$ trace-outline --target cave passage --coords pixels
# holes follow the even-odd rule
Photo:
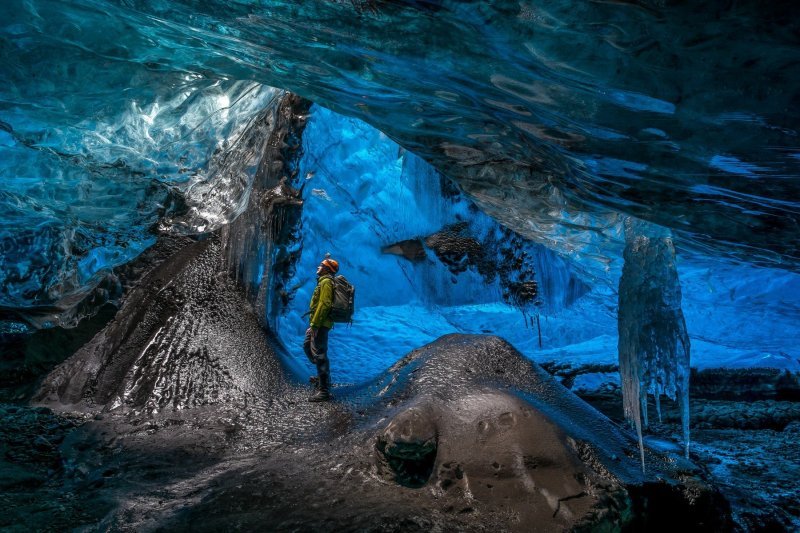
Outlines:
[[[410,1],[271,2],[112,0],[8,0],[0,5],[0,366],[0,491],[10,510],[0,527],[141,529],[263,527],[263,517],[277,529],[525,530],[531,522],[548,529],[647,529],[672,519],[676,528],[757,531],[799,529],[796,436],[800,422],[800,188],[799,21],[786,2],[689,5],[662,2]],[[335,401],[315,409],[306,402],[312,369],[301,349],[316,266],[329,253],[357,289],[355,319],[332,330],[330,348]]]

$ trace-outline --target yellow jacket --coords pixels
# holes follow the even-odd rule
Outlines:
[[[323,327],[332,328],[334,323],[329,317],[329,313],[333,303],[334,293],[334,284],[332,276],[328,275],[323,275],[318,278],[316,287],[312,296],[309,308],[311,319],[309,324],[313,327]]]

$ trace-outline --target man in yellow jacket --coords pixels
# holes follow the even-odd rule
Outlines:
[[[307,329],[303,346],[304,351],[310,361],[316,366],[318,375],[317,390],[309,399],[310,402],[320,402],[330,400],[330,371],[327,353],[328,343],[328,334],[334,323],[329,316],[334,297],[334,284],[333,277],[339,270],[338,262],[332,259],[324,259],[317,268],[317,285],[313,293],[309,307],[310,319],[310,327]]]

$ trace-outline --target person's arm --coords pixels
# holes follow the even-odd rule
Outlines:
[[[320,292],[318,304],[310,322],[312,328],[319,328],[327,318],[333,303],[333,281],[329,279],[323,279],[320,283]]]

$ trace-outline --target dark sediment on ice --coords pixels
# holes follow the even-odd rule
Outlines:
[[[747,369],[717,369],[693,370],[691,377],[692,389],[692,397],[717,400],[728,400],[751,401],[761,400],[800,401],[800,374],[772,368],[749,368]]]
[[[113,322],[46,378],[36,401],[63,413],[80,412],[88,421],[69,432],[58,449],[64,468],[52,470],[41,487],[17,489],[72,493],[71,504],[47,511],[56,524],[98,524],[110,528],[219,530],[233,527],[281,530],[552,530],[609,528],[698,527],[719,530],[730,529],[728,504],[703,479],[702,472],[691,462],[666,453],[647,451],[647,473],[642,475],[635,440],[497,337],[451,335],[410,353],[379,378],[360,387],[334,387],[336,402],[319,405],[305,402],[309,389],[301,385],[281,352],[260,327],[259,320],[223,268],[221,242],[213,238],[184,247],[148,275],[129,296]],[[20,504],[17,515],[34,512]],[[67,420],[45,409],[41,413]]]
[[[122,310],[106,328],[47,377],[36,398],[37,402],[69,405],[72,410],[104,410],[126,407],[159,411],[166,408],[181,409],[216,404],[238,407],[237,402],[245,402],[249,394],[268,394],[283,382],[276,356],[266,357],[262,354],[272,352],[257,323],[250,320],[254,315],[223,269],[218,238],[210,238],[184,247],[148,275],[127,298]]]
[[[800,373],[773,368],[712,368],[702,369],[692,368],[690,376],[691,387],[690,397],[694,399],[742,401],[776,400],[781,401],[800,401]],[[569,363],[563,363],[556,361],[543,362],[541,366],[568,388],[572,388],[576,378],[582,375],[593,374],[618,374],[618,364],[589,364],[576,366]]]
[[[112,319],[132,288],[137,286],[146,275],[180,250],[195,241],[185,237],[162,235],[155,244],[134,260],[111,270],[89,296],[73,311],[82,318],[74,328],[55,327],[40,329],[33,332],[0,335],[0,401],[27,401],[35,391],[41,378],[94,337]]]
[[[690,418],[691,427],[706,429],[767,429],[780,430],[792,423],[800,420],[800,375],[784,370],[768,368],[718,369],[691,370]],[[608,382],[594,390],[578,391],[579,395],[613,419],[622,423],[623,419],[620,390],[617,382]],[[579,376],[593,374],[617,374],[617,365],[597,364],[578,366],[549,362],[541,365],[566,387],[571,389]],[[680,411],[673,403],[662,399],[662,422],[673,423],[680,420]],[[655,404],[650,397],[648,411],[656,414]]]
[[[800,488],[796,482],[800,473],[800,422],[795,421],[780,431],[768,429],[759,430],[747,429],[694,429],[693,457],[707,466],[717,486],[731,503],[734,519],[741,528],[747,531],[797,531],[800,524]]]
[[[422,261],[428,258],[427,249],[455,276],[473,268],[483,277],[487,284],[499,280],[504,300],[522,309],[529,309],[536,303],[539,291],[535,272],[526,260],[528,253],[525,249],[524,239],[506,228],[499,227],[500,236],[491,233],[480,240],[472,234],[468,222],[459,222],[444,227],[434,234],[424,237],[409,239],[386,245],[381,249],[382,253],[397,255],[413,262]]]

